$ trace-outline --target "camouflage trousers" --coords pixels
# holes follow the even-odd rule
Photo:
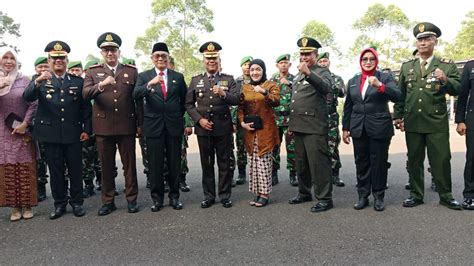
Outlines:
[[[286,126],[281,126],[283,127],[278,127],[280,142],[278,146],[274,149],[273,154],[273,169],[275,170],[279,170],[280,168],[280,149],[283,138],[284,136],[285,140],[285,144],[287,153],[287,169],[290,171],[294,171],[296,170],[295,165],[295,141],[294,134],[290,133],[289,134],[288,127]]]
[[[147,151],[145,137],[141,137],[140,139],[139,137],[139,144],[141,149],[142,159],[142,163],[144,167],[143,174],[144,172],[145,176],[148,176],[148,166]]]
[[[245,130],[239,126],[238,125],[236,135],[237,155],[237,166],[245,168],[247,164],[247,153],[245,149],[244,138]],[[231,143],[234,143],[233,139]]]
[[[334,171],[340,169],[342,166],[340,159],[339,152],[338,148],[341,141],[341,138],[339,130],[338,124],[331,124],[330,122],[330,126],[328,132],[328,146],[330,155],[331,167],[334,174]]]
[[[231,142],[230,149],[231,149],[229,153],[230,157],[230,170],[229,172],[233,173],[235,169],[236,163],[236,158],[234,152],[235,148],[234,139],[234,133],[232,133],[231,136]]]
[[[46,184],[48,183],[47,178],[48,178],[47,171],[47,165],[45,155],[45,149],[43,143],[39,142],[38,141],[38,145],[40,153],[40,157],[37,161],[37,179],[39,184]]]
[[[88,184],[92,184],[95,176],[101,176],[101,168],[97,150],[96,141],[95,136],[91,136],[88,140],[82,143],[82,164],[83,170],[82,172],[84,183]]]

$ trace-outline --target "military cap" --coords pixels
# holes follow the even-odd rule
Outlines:
[[[84,70],[86,70],[90,68],[90,67],[94,65],[99,64],[99,60],[95,59],[94,59],[92,60],[91,60],[87,62],[86,63],[84,67]]]
[[[70,68],[78,67],[82,69],[83,68],[82,66],[82,62],[80,61],[72,61],[67,65],[67,69],[72,69]]]
[[[222,48],[218,43],[211,41],[209,42],[207,42],[201,45],[199,52],[203,53],[204,57],[207,58],[216,58],[219,56],[219,52]]]
[[[244,64],[253,60],[253,57],[251,56],[246,56],[242,58],[240,62],[240,66],[242,66]]]
[[[282,54],[284,55],[280,55],[276,60],[276,63],[278,63],[283,60],[285,60],[289,61],[291,57],[290,54]]]
[[[169,54],[169,50],[166,44],[167,43],[159,42],[154,44],[152,50],[152,54],[157,51],[160,51],[165,52]]]
[[[318,49],[322,47],[320,43],[316,40],[310,37],[301,37],[297,42],[297,46],[300,47],[300,52],[306,53],[307,52],[311,52]]]
[[[121,38],[116,34],[112,32],[106,32],[104,33],[98,37],[97,41],[97,45],[99,48],[106,47],[114,47],[118,48],[121,46],[122,42]]]
[[[122,64],[136,65],[136,63],[134,59],[126,58],[124,57],[122,60]]]
[[[62,41],[56,40],[58,41],[53,41],[49,43],[48,44],[45,48],[44,51],[48,53],[50,57],[55,57],[68,56],[66,55],[70,52],[70,48],[68,44]]]
[[[414,27],[413,32],[414,35],[417,39],[429,36],[441,37],[441,30],[435,25],[429,22],[421,22]]]
[[[47,57],[39,57],[35,60],[34,65],[35,67],[39,65],[40,64],[48,63],[47,62]]]
[[[415,49],[412,53],[413,57],[414,55],[415,57],[418,52],[418,49]]]
[[[329,52],[325,52],[321,53],[317,59],[317,61],[318,61],[324,58],[329,59],[329,54],[330,56]]]
[[[175,61],[174,57],[170,56],[169,61],[169,63],[174,65]]]

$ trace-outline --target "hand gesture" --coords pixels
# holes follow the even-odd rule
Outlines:
[[[436,68],[434,72],[434,74],[435,78],[439,80],[443,83],[445,83],[447,81],[447,77],[445,73],[444,73],[442,69]]]
[[[381,84],[381,82],[376,78],[378,77],[373,76],[369,76],[367,80],[368,81],[370,86],[377,88],[379,88]]]
[[[465,123],[459,123],[457,126],[456,131],[457,131],[459,135],[464,136],[466,133],[467,128]]]
[[[212,89],[213,93],[221,97],[225,96],[225,92],[222,87],[218,86],[219,85],[214,85]]]
[[[199,125],[200,123],[201,127],[205,129],[205,130],[212,131],[213,127],[213,122],[209,121],[208,119],[202,118],[199,121]]]
[[[301,71],[304,74],[309,75],[310,73],[310,71],[306,62],[300,62],[300,63],[297,67],[300,73]]]
[[[255,130],[253,126],[253,122],[248,123],[242,122],[241,123],[241,127],[246,130],[251,131]]]

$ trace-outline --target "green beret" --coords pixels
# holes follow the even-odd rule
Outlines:
[[[421,22],[414,27],[413,32],[414,35],[417,39],[429,36],[441,37],[441,30],[435,25],[431,23],[427,22]]]
[[[122,60],[122,64],[136,65],[136,63],[134,59],[125,58],[125,56]]]
[[[329,52],[323,52],[325,53],[321,53],[317,59],[317,61],[318,61],[324,58],[329,59]]]
[[[72,69],[70,68],[78,67],[82,69],[83,68],[82,66],[82,62],[80,61],[72,61],[67,65],[67,69]]]
[[[283,60],[285,60],[289,61],[291,57],[290,54],[282,54],[284,55],[280,55],[276,60],[276,63],[278,63]]]
[[[94,59],[89,61],[85,64],[84,69],[85,70],[86,70],[90,68],[90,67],[94,65],[99,64],[99,60]]]
[[[47,62],[47,57],[39,57],[35,60],[34,65],[35,67],[39,65],[40,64],[48,63]]]
[[[252,56],[246,56],[242,58],[240,62],[240,66],[242,66],[244,64],[253,60]]]

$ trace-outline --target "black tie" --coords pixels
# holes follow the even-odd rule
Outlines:
[[[210,84],[212,88],[215,84],[214,81],[214,75],[210,75],[209,78]]]
[[[113,76],[115,76],[115,69],[113,68],[111,69],[112,75]]]
[[[61,88],[63,83],[63,78],[61,77],[58,78],[58,79],[60,86]]]

